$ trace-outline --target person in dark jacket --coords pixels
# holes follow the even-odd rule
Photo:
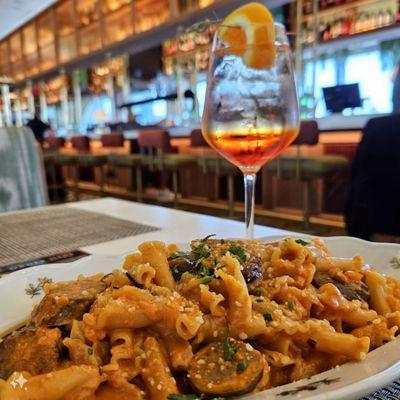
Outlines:
[[[34,118],[28,121],[27,126],[30,127],[33,132],[36,139],[42,145],[45,139],[45,132],[50,129],[50,126],[42,121],[37,113],[36,112]]]
[[[345,213],[348,235],[370,240],[373,234],[400,236],[400,113],[371,119],[367,124],[364,130],[362,139],[358,147],[353,161],[348,191],[348,195]]]

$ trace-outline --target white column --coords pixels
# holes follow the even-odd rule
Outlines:
[[[66,129],[68,129],[69,123],[69,116],[68,95],[68,90],[65,82],[64,82],[60,90],[61,106],[61,113],[62,127]]]
[[[32,87],[32,83],[30,80],[27,84],[27,88],[26,89],[28,97],[28,107],[29,117],[32,118],[34,117],[35,113],[35,105],[33,92]]]
[[[16,121],[15,125],[18,127],[22,127],[23,126],[22,111],[21,102],[19,98],[16,98],[14,103],[14,107],[15,113]]]
[[[196,124],[200,123],[200,118],[199,105],[197,95],[197,73],[195,69],[190,75],[190,86],[194,96],[193,101],[194,122]]]
[[[121,73],[119,77],[119,81],[121,88],[121,93],[122,95],[120,100],[121,104],[129,102],[131,91],[129,72],[129,55],[125,55],[121,57],[123,63]],[[123,116],[126,115],[126,110],[116,109],[116,114],[119,121],[123,121]]]
[[[82,100],[80,82],[80,74],[79,70],[75,70],[73,73],[73,84],[74,106],[74,118],[76,126],[79,130],[80,127],[82,115]]]
[[[107,75],[107,95],[110,99],[112,103],[111,112],[111,121],[115,121],[116,119],[116,110],[115,91],[114,80],[113,76],[111,72]]]
[[[2,84],[1,87],[1,91],[3,106],[3,111],[4,121],[6,126],[12,126],[12,114],[10,98],[9,85],[7,84]]]
[[[40,85],[40,93],[39,97],[40,109],[40,119],[44,122],[48,122],[48,116],[47,103],[45,91],[45,86],[44,82],[41,82]]]

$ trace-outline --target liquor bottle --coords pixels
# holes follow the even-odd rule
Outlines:
[[[351,27],[350,17],[347,15],[348,16],[344,17],[342,27],[342,35],[344,36],[348,36],[350,33],[350,25]]]
[[[377,19],[377,23],[378,27],[383,27],[384,25],[384,14],[382,10],[379,10]]]
[[[385,26],[387,26],[392,24],[394,20],[393,12],[389,9],[387,9],[384,13],[384,19],[383,17],[384,25]]]
[[[322,39],[323,41],[327,41],[331,39],[331,25],[328,23],[327,23],[323,32]]]
[[[394,22],[399,23],[400,21],[400,0],[398,0],[397,8],[396,21]]]
[[[312,14],[313,10],[313,1],[311,0],[305,0],[303,6],[303,12],[305,15]]]

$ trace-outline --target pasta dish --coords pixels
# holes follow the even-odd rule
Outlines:
[[[81,276],[76,280],[44,284],[45,296],[34,309],[26,325],[3,337],[0,346],[0,400],[146,400],[188,400],[236,396],[259,391],[307,378],[346,362],[363,360],[368,352],[394,339],[400,325],[400,281],[380,274],[357,255],[352,258],[337,258],[332,255],[321,240],[315,239],[308,242],[288,238],[277,242],[246,241],[215,239],[211,236],[191,242],[190,251],[181,251],[176,245],[159,242],[145,242],[138,247],[139,251],[126,257],[123,267],[110,273],[87,277]]]

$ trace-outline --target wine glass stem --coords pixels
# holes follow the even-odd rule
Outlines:
[[[245,200],[245,213],[246,235],[247,239],[254,239],[254,219],[255,197],[255,193],[256,173],[246,173],[245,171],[244,176]]]

